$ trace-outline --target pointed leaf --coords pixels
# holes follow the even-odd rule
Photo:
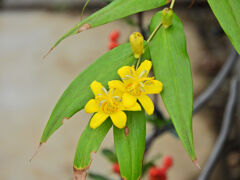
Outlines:
[[[235,48],[238,53],[240,54],[240,1],[238,0],[208,0],[208,2],[211,8],[218,20],[221,26],[225,32]]]
[[[95,129],[91,129],[89,125],[89,123],[83,132],[79,140],[76,151],[75,155],[74,164],[74,169],[80,171],[85,171],[90,166],[92,159],[92,153],[96,153],[100,146],[104,138],[107,134],[112,125],[112,123],[110,119],[108,118],[102,125]]]
[[[105,7],[91,15],[79,23],[73,28],[61,37],[54,45],[51,49],[51,50],[55,47],[63,40],[68,37],[72,35],[74,35],[82,31],[102,25],[128,16],[136,13],[140,12],[157,8],[167,4],[170,1],[168,0],[120,0],[115,0]]]
[[[50,136],[63,124],[63,119],[68,119],[83,108],[89,99],[93,98],[93,94],[89,87],[91,83],[95,80],[99,81],[107,88],[107,81],[115,79],[119,79],[117,72],[119,68],[125,65],[132,65],[137,61],[134,57],[129,43],[125,44],[121,45],[108,52],[102,56],[96,61],[82,72],[78,76],[69,86],[65,91],[59,100],[55,107],[45,128],[41,139],[41,143],[47,141]]]
[[[162,26],[155,35],[150,43],[150,51],[152,59],[154,73],[157,79],[163,82],[163,91],[161,94],[162,98],[177,132],[186,150],[189,155],[193,160],[196,158],[194,150],[193,140],[192,125],[193,94],[193,89],[191,69],[189,58],[186,49],[186,45],[184,31],[183,26],[179,18],[174,14],[173,20],[173,24],[167,29],[165,29]],[[158,26],[161,21],[161,12],[158,12],[153,18],[151,22],[151,32]]]
[[[115,150],[117,155],[118,161],[120,167],[121,175],[125,180],[136,180],[140,179],[142,168],[142,164],[145,147],[146,127],[146,123],[144,111],[140,111],[142,112],[127,112],[127,128],[125,129],[119,129],[115,127],[114,128],[114,138]]]

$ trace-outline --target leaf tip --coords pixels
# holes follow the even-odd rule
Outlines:
[[[31,162],[32,161],[35,156],[36,158],[36,156],[40,151],[41,148],[43,144],[43,142],[41,142],[38,146],[36,150],[32,156],[29,160],[30,164]]]
[[[48,55],[52,52],[55,47],[54,45],[53,47],[51,47],[49,51],[43,56],[43,60],[45,60]]]
[[[78,29],[78,33],[82,32],[91,28],[90,24],[86,24],[88,23],[84,24]]]
[[[197,159],[196,159],[194,160],[193,161],[193,162],[198,169],[201,169],[201,167]]]
[[[73,166],[74,176],[74,180],[86,180],[86,178],[87,174],[86,169],[80,170],[74,167]]]

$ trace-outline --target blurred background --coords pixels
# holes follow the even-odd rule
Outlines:
[[[72,180],[72,166],[77,142],[90,117],[82,111],[78,113],[64,124],[50,139],[30,164],[29,160],[37,147],[43,130],[52,110],[58,99],[69,84],[80,72],[108,50],[109,40],[109,34],[116,30],[120,32],[120,43],[125,43],[131,33],[139,30],[137,23],[139,19],[137,14],[126,19],[116,21],[71,37],[58,46],[46,59],[42,58],[57,39],[73,26],[80,21],[80,16],[84,1],[78,0],[0,0],[0,113],[1,117],[0,134],[0,180],[51,180],[55,179],[62,180]],[[193,3],[187,0],[178,0],[175,9],[184,25],[190,59],[192,67],[194,84],[194,96],[197,97],[209,84],[225,62],[230,52],[231,47],[210,9],[205,1],[197,1]],[[207,160],[216,140],[222,120],[224,108],[228,94],[228,82],[226,82],[208,103],[199,112],[195,114],[193,123],[195,142],[195,147],[199,162],[202,167]],[[195,167],[185,152],[182,145],[177,138],[170,133],[165,133],[156,139],[146,159],[153,157],[158,154],[171,156],[174,162],[168,176],[168,180],[195,180],[201,171]],[[95,155],[90,171],[102,174],[114,179],[119,179],[117,175],[113,173],[111,164],[99,152]],[[223,158],[213,172],[211,179],[228,180],[225,164],[236,167],[240,160],[239,154],[235,154]],[[107,4],[104,0],[91,0],[84,13],[85,17]],[[142,17],[143,27],[147,28],[152,16],[157,10],[145,12]],[[112,130],[103,142],[102,147],[113,148],[113,141]],[[159,167],[162,163],[162,157],[156,163]],[[148,124],[148,133],[152,131],[152,126]],[[161,102],[160,107],[166,113]],[[240,174],[236,169],[235,174]],[[142,179],[148,179],[147,175]]]

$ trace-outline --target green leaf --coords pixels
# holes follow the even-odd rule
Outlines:
[[[109,161],[113,163],[117,163],[117,156],[116,155],[112,150],[108,149],[104,149],[103,148],[102,153]]]
[[[136,13],[140,12],[157,8],[167,4],[169,0],[115,0],[105,7],[91,15],[82,21],[80,22],[73,28],[61,37],[54,45],[51,49],[50,51],[58,45],[61,41],[70,36],[91,28],[92,28],[111,22],[128,16]]]
[[[79,140],[76,151],[75,156],[74,162],[74,166],[75,170],[86,170],[90,165],[92,160],[91,157],[92,153],[96,153],[104,138],[107,134],[112,125],[112,123],[110,119],[108,118],[102,125],[95,129],[91,129],[89,125],[89,123],[83,132]]]
[[[193,140],[192,125],[193,94],[193,89],[191,68],[189,59],[186,48],[186,44],[183,26],[179,18],[174,14],[173,20],[173,24],[168,29],[160,28],[155,35],[150,43],[150,51],[152,59],[153,65],[154,74],[158,80],[162,81],[163,85],[163,91],[161,94],[162,98],[177,132],[185,148],[191,159],[195,160],[196,156],[194,150]],[[161,20],[161,12],[158,12],[153,18],[151,22],[150,28],[151,32],[160,24]]]
[[[78,75],[76,79],[70,84],[61,97],[56,105],[44,130],[43,134],[41,138],[41,143],[47,141],[50,136],[63,124],[63,119],[68,119],[83,108],[88,101],[93,98],[93,94],[89,87],[91,83],[95,80],[99,81],[107,88],[107,81],[115,79],[119,79],[117,72],[119,68],[125,65],[132,65],[137,61],[134,57],[129,43],[125,44],[121,45],[108,52],[102,56],[91,65]],[[146,54],[150,54],[147,51]],[[146,42],[145,45],[146,48]]]
[[[161,128],[164,126],[166,126],[172,124],[171,120],[167,120],[159,118],[153,114],[154,115],[146,115],[146,120],[149,124],[150,123],[156,127]]]
[[[221,26],[225,32],[235,48],[238,53],[240,54],[240,1],[238,0],[208,0],[208,2],[211,8],[218,20]]]
[[[116,127],[113,128],[115,149],[117,155],[118,161],[120,167],[121,175],[125,180],[135,180],[140,179],[142,169],[142,165],[143,157],[145,149],[146,125],[146,123],[144,111],[139,111],[141,112],[127,112],[127,127],[124,129],[119,129]]]
[[[89,177],[94,180],[110,180],[106,177],[95,173],[89,173],[88,176]]]
[[[142,176],[143,176],[147,173],[150,168],[155,166],[154,162],[150,161],[148,162],[143,165]]]

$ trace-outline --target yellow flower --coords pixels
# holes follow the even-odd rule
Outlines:
[[[108,84],[110,88],[117,88],[121,91],[123,92],[122,99],[123,104],[125,107],[129,107],[133,106],[136,102],[138,99],[140,103],[141,103],[147,114],[151,115],[154,111],[154,105],[152,101],[147,95],[148,94],[157,94],[161,92],[163,86],[161,82],[157,80],[154,80],[154,77],[147,77],[152,66],[152,65],[151,61],[147,60],[145,60],[136,71],[133,66],[125,66],[119,69],[118,72],[119,76],[121,77],[122,81],[116,80],[110,81]]]
[[[129,38],[129,42],[130,42],[132,50],[134,54],[134,55],[135,58],[139,58],[144,52],[144,39],[142,35],[139,32],[135,32],[131,34]]]
[[[95,95],[95,99],[93,99],[89,100],[87,104],[85,106],[85,111],[88,113],[95,113],[91,119],[90,123],[90,127],[94,129],[98,127],[109,117],[110,117],[114,125],[119,128],[124,128],[126,124],[127,118],[126,114],[125,114],[124,110],[129,111],[139,111],[141,110],[141,106],[137,103],[133,104],[133,106],[127,108],[123,106],[122,101],[122,92],[117,89],[111,87],[109,91],[108,91],[104,88],[102,84],[96,81],[93,81],[90,86],[92,91]]]

